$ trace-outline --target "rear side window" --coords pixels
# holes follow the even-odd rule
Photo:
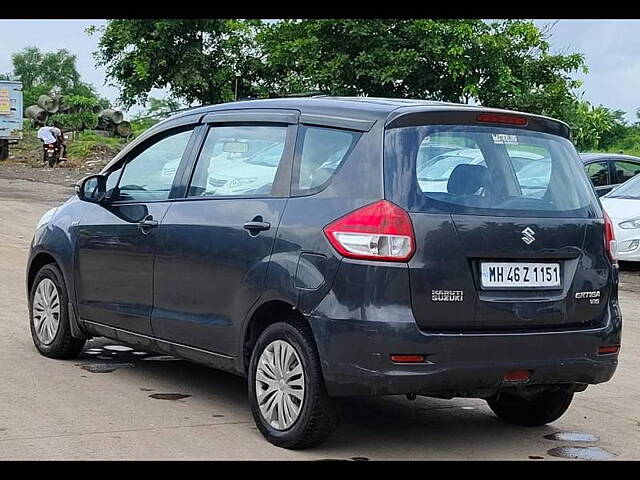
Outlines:
[[[640,172],[640,164],[632,162],[622,161],[615,161],[614,165],[617,175],[617,183],[623,183],[632,178]]]
[[[521,129],[467,125],[453,126],[406,127],[387,130],[385,140],[385,189],[387,198],[412,211],[434,211],[505,216],[591,216],[595,214],[597,202],[578,156],[569,140],[554,135]]]
[[[348,156],[360,135],[359,133],[337,129],[317,127],[304,127],[300,127],[299,138],[302,146],[294,170],[293,191],[300,193],[312,193],[323,189],[328,183],[333,175]]]

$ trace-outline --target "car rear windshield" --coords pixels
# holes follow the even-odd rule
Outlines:
[[[568,139],[536,131],[512,128],[465,125],[436,126],[430,125],[388,129],[385,136],[385,197],[411,211],[431,211],[506,216],[543,216],[585,218],[597,216],[599,212],[596,198],[575,148]]]

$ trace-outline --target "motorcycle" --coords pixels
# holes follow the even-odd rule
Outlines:
[[[43,146],[44,148],[44,163],[48,163],[49,167],[54,167],[60,160],[60,146],[56,143],[52,143]]]

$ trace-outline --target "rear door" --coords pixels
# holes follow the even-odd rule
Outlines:
[[[444,331],[477,331],[550,329],[592,325],[602,320],[609,293],[610,267],[605,253],[602,213],[574,148],[567,139],[547,133],[520,128],[473,123],[465,125],[429,125],[388,129],[385,145],[385,183],[387,197],[409,211],[416,235],[416,253],[409,263],[413,311],[419,325],[424,329]],[[442,186],[434,186],[433,178],[442,176],[442,169],[432,166],[439,175],[413,170],[414,154],[424,142],[455,145],[480,152],[482,160],[449,166]],[[582,297],[598,295],[596,303]],[[405,193],[398,193],[402,183]]]
[[[612,162],[615,179],[615,184],[621,184],[632,178],[640,172],[640,162],[630,161],[632,160],[626,160],[612,159],[611,164]]]
[[[154,336],[168,341],[227,355],[236,355],[237,328],[261,293],[277,228],[289,194],[291,174],[291,161],[297,125],[297,112],[250,112],[213,115],[207,118],[209,125],[207,134],[197,159],[185,198],[173,202],[160,227],[155,265],[153,327]]]

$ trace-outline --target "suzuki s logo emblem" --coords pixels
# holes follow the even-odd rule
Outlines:
[[[521,232],[524,235],[521,239],[524,243],[528,245],[534,242],[535,240],[535,232],[532,228],[528,227]]]

